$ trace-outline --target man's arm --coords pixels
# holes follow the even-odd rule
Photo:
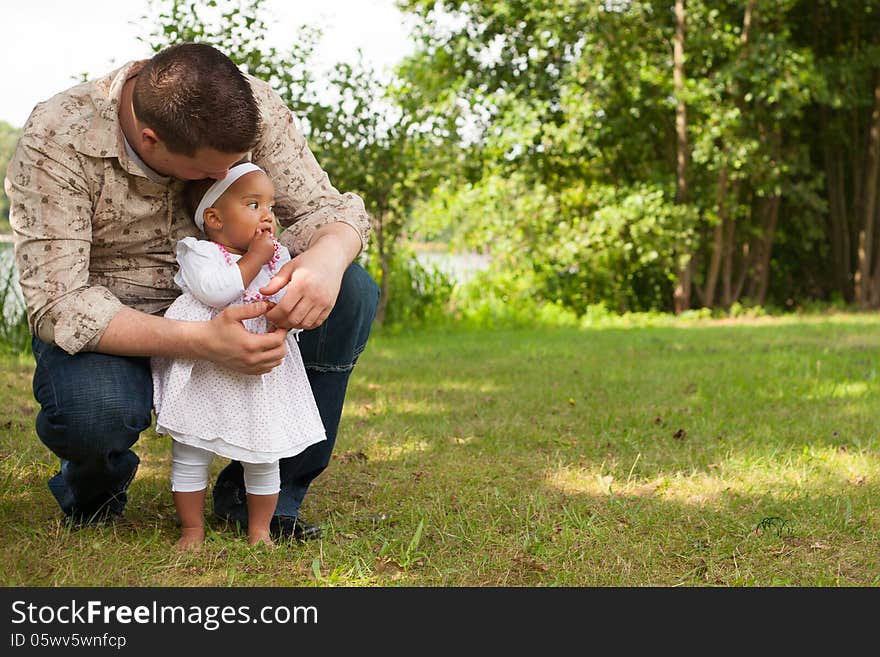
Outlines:
[[[209,322],[193,322],[173,320],[146,314],[124,306],[113,318],[103,333],[95,350],[103,353],[127,356],[159,356],[208,360],[243,373],[260,374],[268,372],[281,363],[286,354],[286,330],[280,328],[267,334],[252,334],[246,330],[240,321],[264,314],[272,306],[267,301],[229,307]]]
[[[123,305],[107,288],[89,284],[89,269],[92,234],[92,196],[87,173],[74,150],[68,145],[59,144],[42,122],[42,114],[38,106],[26,125],[8,168],[5,186],[10,202],[10,221],[15,239],[15,252],[20,284],[27,308],[30,328],[44,342],[53,343],[71,354],[93,348],[106,325]]]
[[[89,265],[91,242],[91,200],[88,180],[75,153],[47,139],[45,135],[31,126],[22,137],[8,170],[6,186],[11,202],[10,222],[15,234],[17,263],[32,330],[45,342],[53,343],[71,354],[86,350],[95,350],[117,355],[186,357],[210,360],[245,373],[264,373],[280,362],[285,352],[285,330],[258,336],[250,334],[239,321],[266,312],[271,305],[262,303],[228,309],[210,322],[181,322],[148,315],[125,306],[106,288],[89,284]]]

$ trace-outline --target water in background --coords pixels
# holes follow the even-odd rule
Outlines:
[[[14,261],[14,251],[10,242],[0,242],[0,304],[2,302],[3,322],[7,327],[18,321],[25,309],[24,299],[18,281],[18,276]]]
[[[450,278],[454,283],[461,284],[471,279],[475,273],[488,267],[490,256],[474,253],[451,253],[420,251],[414,254],[418,262],[429,270],[435,268]],[[14,324],[24,311],[25,306],[15,267],[12,244],[8,242],[0,242],[0,299],[3,305],[3,320],[6,325]]]
[[[454,283],[461,284],[471,279],[477,272],[487,268],[489,264],[490,256],[474,253],[451,253],[424,251],[415,251],[415,257],[421,266],[429,270],[435,268],[450,278]]]

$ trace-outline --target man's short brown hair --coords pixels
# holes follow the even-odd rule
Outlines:
[[[240,153],[250,151],[258,141],[260,120],[259,110],[248,80],[227,56],[207,44],[185,43],[169,47],[154,55],[138,73],[133,92],[133,108],[138,119],[154,130],[170,151],[192,157],[198,149],[206,147],[225,153]]]

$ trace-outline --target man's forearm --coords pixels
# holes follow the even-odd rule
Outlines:
[[[360,235],[351,225],[343,222],[335,222],[323,226],[316,231],[309,242],[308,250],[310,250],[320,243],[334,242],[334,251],[338,253],[340,257],[345,259],[345,267],[352,263],[359,254],[362,246]]]
[[[200,332],[203,328],[203,322],[187,322],[168,319],[144,313],[124,306],[113,318],[97,344],[96,351],[113,355],[130,356],[161,356],[173,358],[190,357],[198,357]]]

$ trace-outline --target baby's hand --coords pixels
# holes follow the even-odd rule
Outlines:
[[[270,230],[264,230],[262,229],[257,231],[249,243],[248,250],[249,253],[253,252],[259,257],[261,262],[268,262],[273,256],[275,252],[275,240],[273,235]]]

